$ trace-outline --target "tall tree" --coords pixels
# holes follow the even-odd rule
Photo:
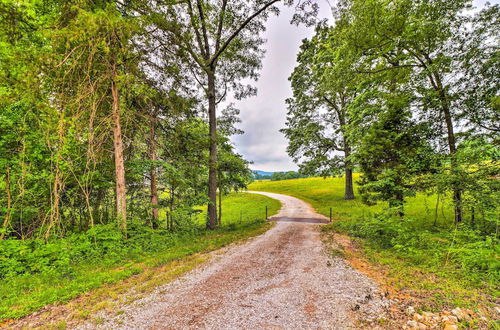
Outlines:
[[[225,98],[228,89],[233,89],[236,97],[240,98],[253,93],[253,89],[240,83],[243,78],[256,78],[263,52],[261,48],[264,41],[259,35],[265,28],[263,24],[270,13],[278,11],[274,5],[281,0],[233,2],[226,0],[219,1],[203,0],[189,0],[172,4],[160,2],[153,4],[148,2],[146,7],[137,10],[144,13],[148,13],[152,19],[152,24],[156,27],[154,35],[158,37],[158,42],[164,51],[165,57],[178,56],[185,59],[186,69],[203,89],[204,97],[208,103],[207,112],[210,131],[208,196],[209,196],[207,227],[213,230],[217,225],[217,212],[216,208],[217,186],[217,127],[216,112],[217,104]]]
[[[346,65],[347,59],[340,57],[334,58],[321,58],[322,47],[335,47],[335,39],[329,37],[331,28],[320,25],[316,28],[316,35],[310,40],[304,40],[297,58],[298,65],[289,79],[293,90],[293,97],[287,100],[288,107],[287,128],[282,130],[289,140],[288,153],[297,161],[302,161],[301,167],[302,171],[309,173],[319,172],[326,176],[341,170],[345,172],[345,190],[344,199],[349,200],[354,199],[353,181],[352,176],[353,166],[351,158],[352,146],[348,138],[347,129],[350,120],[347,107],[356,95],[356,87],[351,85],[346,75],[339,76],[340,68]]]
[[[390,2],[375,0],[345,0],[339,6],[339,15],[346,23],[341,36],[346,51],[353,50],[360,54],[362,61],[358,63],[356,70],[367,74],[389,70],[396,70],[413,67],[413,83],[419,87],[415,100],[420,104],[416,109],[423,110],[424,115],[439,119],[433,122],[437,130],[443,128],[443,137],[448,150],[451,172],[458,177],[458,165],[455,155],[457,151],[457,140],[456,133],[461,109],[454,101],[456,96],[453,83],[461,74],[453,62],[455,55],[450,47],[459,36],[459,28],[465,24],[463,12],[470,7],[470,1],[464,0],[442,1],[419,1],[401,0]],[[452,188],[456,222],[462,222],[462,192],[458,179]]]
[[[87,119],[87,123],[91,123],[97,119],[106,123],[111,130],[114,157],[116,216],[121,227],[125,232],[127,225],[125,167],[123,132],[123,106],[125,102],[122,95],[125,85],[131,82],[138,64],[138,57],[133,48],[131,41],[139,29],[137,18],[126,14],[127,7],[117,2],[99,3],[85,1],[76,6],[65,6],[57,23],[59,28],[51,34],[54,51],[60,54],[52,68],[55,76],[54,81],[54,88],[61,91],[60,95],[64,95],[64,108],[70,109],[72,116],[81,116]],[[93,131],[94,127],[86,127],[86,138]],[[75,103],[75,98],[81,101]]]

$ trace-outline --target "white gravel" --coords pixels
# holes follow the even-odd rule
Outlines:
[[[333,329],[356,328],[356,320],[376,319],[382,315],[390,302],[379,293],[377,285],[364,275],[353,269],[340,258],[331,258],[325,253],[316,222],[326,222],[326,218],[317,214],[307,203],[292,197],[270,193],[259,193],[280,200],[283,206],[278,215],[272,218],[279,223],[269,231],[245,244],[232,246],[207,264],[168,284],[157,288],[152,294],[131,304],[120,307],[125,312],[118,316],[102,315],[107,320],[98,326],[90,322],[80,328],[167,329]]]

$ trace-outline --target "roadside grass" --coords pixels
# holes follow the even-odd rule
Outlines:
[[[222,197],[223,202],[222,207],[222,217],[221,222],[222,226],[228,226],[233,227],[237,226],[241,223],[245,223],[253,220],[254,219],[265,219],[265,215],[266,205],[268,208],[268,215],[276,214],[281,207],[281,205],[279,201],[267,197],[264,199],[252,197],[256,194],[243,193],[233,193]],[[207,206],[198,208],[202,211],[197,218],[199,224],[204,224],[206,218]],[[261,201],[260,203],[255,203],[255,199]],[[255,195],[259,197],[264,195]]]
[[[273,181],[266,180],[256,181],[249,186],[248,190],[273,192],[291,195],[304,200],[309,203],[320,213],[328,217],[331,207],[335,219],[369,218],[382,211],[386,204],[382,203],[372,206],[368,206],[363,203],[360,198],[350,201],[344,200],[344,177],[333,177],[325,178],[315,177],[289,180]],[[407,216],[418,218],[425,226],[434,224],[435,217],[438,226],[449,226],[453,218],[451,201],[447,199],[439,203],[436,217],[436,208],[437,196],[419,193],[416,197],[409,197],[405,211]],[[352,176],[355,182],[361,174],[355,172]],[[355,184],[355,194],[357,194],[357,187]]]
[[[351,236],[362,251],[365,258],[385,273],[386,284],[397,289],[401,294],[419,298],[420,308],[428,310],[437,310],[445,308],[462,307],[475,308],[481,305],[493,306],[500,295],[498,244],[481,241],[475,233],[454,226],[450,199],[442,197],[436,208],[437,195],[420,194],[407,200],[405,207],[406,216],[404,221],[397,219],[388,219],[380,216],[386,206],[382,203],[374,206],[364,205],[358,197],[352,201],[344,201],[344,177],[335,178],[312,178],[276,181],[256,181],[249,186],[249,190],[273,192],[290,195],[307,201],[320,213],[328,217],[332,207],[334,223],[324,226],[323,230],[326,235],[331,235],[335,232],[345,233]],[[355,180],[360,176],[356,173]]]
[[[127,283],[135,285],[140,284],[145,293],[158,285],[168,282],[204,261],[202,254],[218,249],[234,242],[241,241],[260,234],[269,229],[271,224],[265,221],[265,214],[262,210],[268,205],[270,215],[275,214],[280,207],[280,203],[266,196],[242,193],[227,195],[223,200],[223,211],[222,226],[214,231],[200,230],[182,233],[174,233],[164,238],[165,248],[157,251],[141,251],[135,250],[124,257],[118,257],[112,254],[99,259],[76,261],[63,271],[57,269],[5,278],[0,281],[0,322],[10,319],[17,319],[30,314],[47,305],[67,302],[93,290],[100,299],[84,299],[77,309],[80,316],[85,318],[92,312],[109,307],[102,297],[112,297],[128,288]],[[244,209],[245,216],[240,220],[240,209]],[[169,265],[173,267],[168,273],[164,271]],[[141,281],[125,280],[137,277]]]

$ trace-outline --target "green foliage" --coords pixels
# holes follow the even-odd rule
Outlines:
[[[143,271],[144,266],[136,263],[144,263],[157,266],[197,253],[206,252],[222,247],[232,242],[261,233],[268,227],[265,217],[265,205],[269,207],[269,215],[275,214],[280,207],[280,202],[261,195],[239,193],[226,196],[223,201],[224,210],[221,229],[211,232],[204,230],[204,220],[197,222],[195,227],[184,231],[180,230],[152,229],[138,222],[132,222],[129,227],[128,238],[124,240],[123,235],[116,224],[98,225],[84,233],[74,234],[64,238],[54,238],[47,242],[36,239],[19,240],[7,239],[0,241],[0,320],[21,317],[50,303],[66,301],[92,289],[121,280]],[[240,210],[243,215],[240,221]]]
[[[348,221],[335,222],[334,227],[355,236],[365,239],[372,248],[386,250],[412,264],[422,267],[429,267],[435,272],[441,272],[447,268],[451,272],[457,272],[466,275],[469,279],[473,279],[480,285],[481,281],[496,283],[500,282],[500,261],[498,257],[500,253],[500,247],[495,242],[495,238],[490,236],[484,237],[479,232],[471,230],[464,226],[449,230],[444,230],[433,227],[422,227],[422,222],[417,219],[392,217],[386,214],[379,214],[374,217],[362,220],[355,219]]]
[[[287,172],[275,172],[268,178],[272,181],[288,180],[300,178],[305,178],[310,176],[297,172],[293,171],[289,171]]]
[[[498,30],[493,27],[498,24],[500,6],[488,4],[473,14],[470,10],[472,1],[462,0],[447,1],[403,0],[390,1],[374,0],[342,0],[337,3],[334,12],[335,20],[330,24],[320,24],[312,38],[303,41],[298,57],[298,64],[290,79],[294,95],[288,102],[287,128],[283,130],[289,139],[288,153],[306,170],[319,171],[330,176],[338,162],[339,154],[331,151],[344,151],[344,163],[353,162],[363,174],[360,183],[360,193],[367,204],[385,201],[402,216],[406,198],[431,187],[440,194],[453,194],[455,222],[462,222],[472,194],[477,205],[485,214],[498,207],[498,187],[490,179],[492,172],[470,170],[488,163],[498,170],[498,163],[492,155],[473,162],[465,153],[472,155],[471,143],[478,147],[477,140],[492,149],[498,148],[498,112],[495,107],[499,80],[498,44],[500,40]],[[480,187],[489,189],[481,203]],[[346,180],[346,190],[349,186],[350,180]]]

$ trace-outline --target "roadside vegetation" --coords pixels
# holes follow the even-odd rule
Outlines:
[[[364,245],[370,256],[393,270],[402,285],[431,289],[427,303],[440,302],[474,305],[477,300],[494,302],[498,297],[500,278],[500,213],[499,82],[500,63],[498,58],[500,5],[491,3],[475,9],[468,0],[439,1],[401,0],[391,1],[369,0],[341,0],[334,5],[334,21],[317,24],[314,36],[303,41],[297,57],[297,65],[289,78],[294,95],[287,100],[288,112],[286,126],[282,131],[289,140],[288,151],[304,174],[343,175],[343,184],[337,179],[302,179],[276,183],[256,182],[251,189],[270,189],[303,197],[326,216],[331,206],[336,215],[335,229],[363,239]],[[482,292],[482,300],[470,292]]]
[[[496,236],[484,237],[480,231],[471,229],[467,224],[454,225],[452,196],[441,196],[438,201],[438,195],[421,193],[414,197],[408,199],[406,206],[406,216],[402,218],[388,214],[388,203],[380,203],[376,205],[365,205],[359,197],[354,200],[344,200],[344,177],[330,178],[311,178],[281,181],[256,181],[249,186],[250,190],[272,192],[290,195],[307,201],[320,213],[328,217],[331,207],[333,212],[333,223],[322,228],[327,233],[332,231],[344,233],[358,239],[364,253],[374,264],[381,265],[388,275],[387,283],[399,290],[410,292],[418,297],[421,308],[435,309],[460,306],[475,308],[483,304],[494,304],[500,293],[500,251]],[[355,183],[359,180],[360,174],[354,173]]]
[[[124,240],[120,230],[115,224],[97,225],[83,233],[73,234],[63,238],[52,238],[47,242],[41,239],[9,240],[0,241],[0,321],[24,316],[49,304],[64,302],[102,286],[114,283],[155,268],[188,259],[192,255],[208,252],[262,233],[268,229],[270,224],[264,220],[266,205],[270,216],[280,209],[280,202],[261,195],[238,193],[223,197],[223,214],[220,228],[214,231],[204,231],[206,213],[205,209],[198,217],[193,217],[193,222],[181,230],[152,229],[130,222],[128,240]]]

